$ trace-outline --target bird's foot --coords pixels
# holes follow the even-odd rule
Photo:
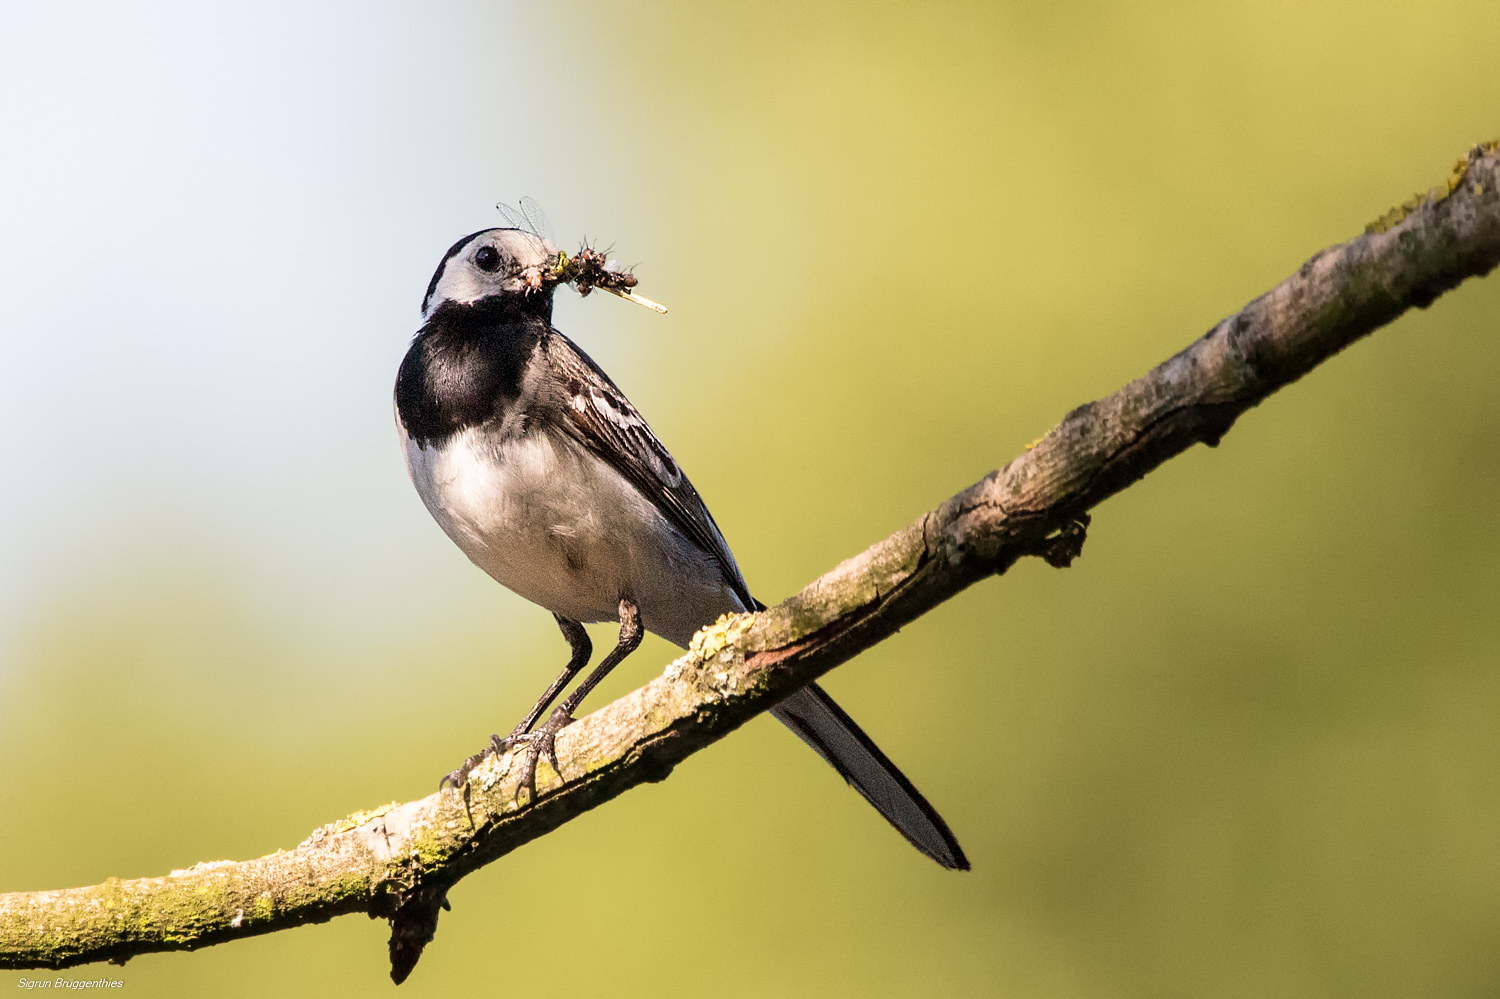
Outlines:
[[[537,800],[536,771],[543,754],[561,779],[561,772],[555,749],[555,734],[574,719],[560,707],[553,711],[546,723],[529,733],[518,730],[503,738],[497,735],[491,735],[489,746],[468,758],[463,764],[443,777],[438,788],[450,786],[460,790],[466,789],[469,776],[485,759],[492,757],[499,759],[515,748],[523,745],[527,748],[523,761],[524,779],[518,783],[515,793],[515,801],[518,805],[522,788],[529,792],[531,803]]]
[[[461,790],[465,788],[470,775],[487,757],[501,758],[515,744],[521,740],[524,734],[518,730],[512,732],[510,736],[503,739],[495,734],[491,734],[489,746],[468,758],[461,766],[448,773],[440,780],[439,790],[449,786]]]
[[[503,743],[507,750],[523,743],[526,747],[522,771],[523,779],[517,783],[514,799],[519,806],[521,789],[526,789],[530,796],[530,802],[534,804],[537,800],[536,773],[540,760],[545,757],[560,780],[563,779],[555,748],[556,733],[574,720],[564,707],[558,706],[551,714],[546,722],[530,733],[514,734],[494,746]]]
[[[493,750],[488,748],[469,757],[461,766],[451,771],[442,778],[439,783],[439,791],[450,786],[458,790],[466,789],[468,778],[471,773]]]

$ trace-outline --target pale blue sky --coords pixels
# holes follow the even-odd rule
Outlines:
[[[135,565],[156,572],[182,551],[247,581],[246,597],[267,614],[384,629],[417,612],[456,616],[500,607],[430,523],[405,478],[390,418],[390,386],[432,268],[456,236],[499,222],[492,203],[530,193],[544,205],[564,243],[599,232],[636,251],[648,250],[647,209],[626,197],[634,168],[615,116],[577,93],[599,69],[555,43],[559,28],[520,9],[490,4],[258,4],[250,8],[164,3],[7,4],[0,8],[0,186],[1,418],[10,438],[0,501],[0,649],[12,651],[30,613],[101,572],[125,585]],[[585,342],[600,322],[639,324],[618,302],[560,302],[569,330]]]

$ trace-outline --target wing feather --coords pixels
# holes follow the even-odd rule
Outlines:
[[[628,479],[688,538],[716,560],[725,580],[748,609],[754,602],[720,530],[691,482],[630,401],[595,362],[566,336],[554,330],[548,339],[546,351],[562,391],[568,393],[561,408],[566,415],[563,428]]]

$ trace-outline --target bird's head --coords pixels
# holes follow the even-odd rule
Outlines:
[[[554,288],[559,281],[556,266],[561,256],[559,248],[544,237],[516,228],[496,228],[481,231],[465,237],[451,247],[433,275],[423,302],[422,314],[426,319],[445,303],[469,306],[491,301],[534,307],[549,313]]]

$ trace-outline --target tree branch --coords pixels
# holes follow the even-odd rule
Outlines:
[[[63,890],[0,895],[0,968],[65,967],[165,950],[187,950],[357,912],[390,919],[392,976],[399,983],[409,974],[433,934],[449,888],[466,875],[642,782],[663,780],[677,763],[980,579],[1003,572],[1025,555],[1065,567],[1080,552],[1091,508],[1197,442],[1216,445],[1240,414],[1361,337],[1500,262],[1500,156],[1492,143],[1474,148],[1445,184],[1385,215],[1360,237],[1320,252],[1288,278],[1170,359],[1107,398],[1077,408],[1026,453],[772,609],[725,619],[695,636],[691,648],[656,680],[562,730],[556,742],[563,779],[542,770],[537,801],[515,804],[517,775],[508,758],[480,765],[464,793],[452,790],[354,815],[321,828],[295,848],[250,861],[206,863],[158,877]]]

